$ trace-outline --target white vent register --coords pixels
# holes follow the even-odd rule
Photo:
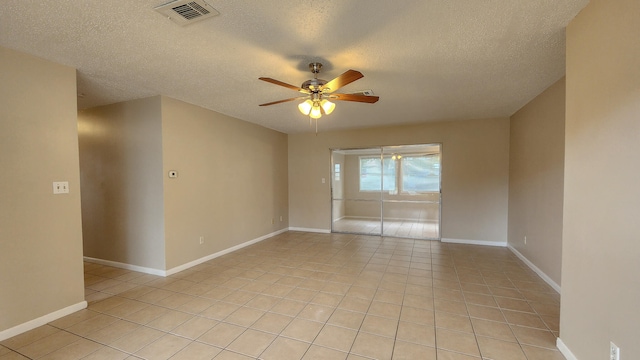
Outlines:
[[[188,0],[176,0],[157,7],[154,9],[174,22],[182,26],[183,26],[218,15],[220,13],[203,0],[198,0],[194,1]]]

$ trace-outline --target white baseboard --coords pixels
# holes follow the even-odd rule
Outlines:
[[[167,276],[174,274],[192,267],[213,259],[227,254],[240,249],[254,244],[287,231],[289,230],[286,228],[274,232],[254,239],[212,254],[206,256],[182,265],[170,269],[165,272]]]
[[[506,247],[508,243],[504,242],[500,242],[480,240],[459,239],[445,238],[441,238],[441,242],[446,243],[466,244],[475,245],[489,246],[502,247]]]
[[[562,338],[557,338],[556,345],[559,350],[564,356],[567,360],[578,360],[578,359],[570,350],[564,343],[561,339]]]
[[[550,286],[558,293],[561,294],[561,287],[547,275],[528,259],[512,246],[508,244],[508,248],[521,260],[530,268],[535,272]]]
[[[84,261],[123,269],[154,275],[162,276],[166,276],[166,271],[159,269],[145,267],[124,263],[108,260],[89,257],[84,256]]]
[[[53,312],[35,319],[2,331],[0,331],[0,341],[2,341],[20,334],[51,322],[85,308],[88,306],[86,300],[78,303]]]
[[[291,231],[307,232],[316,233],[331,233],[331,230],[329,229],[319,229],[309,228],[293,227],[289,227],[288,230]]]
[[[88,257],[84,257],[85,261],[134,271],[166,277],[218,257],[232,252],[253,244],[287,231],[290,229],[285,228],[275,232],[256,238],[224,250],[206,256],[173,268],[168,270],[164,270],[139,266],[107,260]]]

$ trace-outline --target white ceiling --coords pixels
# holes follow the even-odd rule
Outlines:
[[[0,45],[78,68],[78,107],[84,108],[161,94],[287,133],[315,131],[293,102],[264,107],[257,104],[298,96],[294,91],[258,80],[261,76],[274,78],[297,86],[313,76],[308,70],[308,62],[320,61],[324,66],[319,78],[329,80],[349,69],[361,70],[365,77],[339,90],[346,93],[369,89],[381,98],[376,104],[336,102],[336,111],[318,121],[319,131],[431,121],[509,116],[565,74],[565,27],[589,0],[302,0],[207,0],[221,15],[182,28],[153,10],[167,0],[1,0],[0,5]]]

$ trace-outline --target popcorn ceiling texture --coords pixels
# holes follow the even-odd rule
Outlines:
[[[416,0],[398,1],[376,0],[322,0],[208,1],[221,15],[181,28],[152,9],[166,1],[95,0],[69,1],[2,0],[0,4],[0,46],[22,51],[78,69],[79,108],[85,108],[161,94],[287,133],[314,131],[292,102],[261,108],[258,104],[297,96],[296,92],[257,80],[262,75],[297,85],[312,77],[306,66],[313,60],[325,64],[319,77],[329,80],[349,69],[360,70],[365,77],[343,88],[343,93],[371,89],[382,99],[375,105],[339,102],[334,113],[319,120],[320,131],[430,121],[509,116],[565,74],[565,27],[589,0],[448,0]]]

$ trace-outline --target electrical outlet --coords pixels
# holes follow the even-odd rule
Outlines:
[[[280,222],[284,221],[283,220],[283,216],[280,216]]]
[[[200,245],[204,244],[204,236],[200,236],[199,239],[199,243]]]
[[[524,237],[524,242],[525,246],[527,242],[527,238],[525,235]]]
[[[620,360],[620,349],[617,345],[612,342],[610,342],[610,360]]]

